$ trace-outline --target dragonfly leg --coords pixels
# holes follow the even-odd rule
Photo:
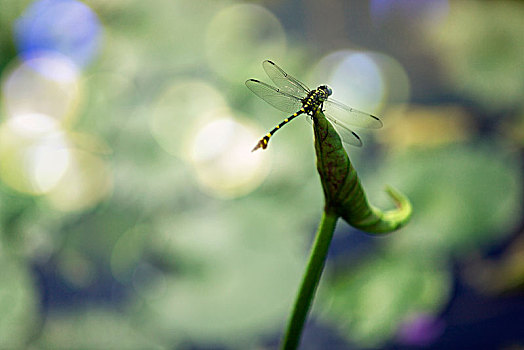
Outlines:
[[[285,119],[279,124],[272,129],[272,130],[259,140],[257,144],[252,150],[252,152],[260,148],[265,149],[266,149],[268,144],[269,140],[275,132],[295,118],[300,115],[304,113],[305,113],[305,109],[303,107],[302,109],[295,113],[291,116]]]

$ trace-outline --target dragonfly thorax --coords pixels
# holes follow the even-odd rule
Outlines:
[[[316,89],[310,91],[304,99],[302,99],[303,106],[307,114],[314,113],[317,109],[317,108],[323,104],[323,102],[327,100],[332,91],[329,87],[325,85],[321,85]]]

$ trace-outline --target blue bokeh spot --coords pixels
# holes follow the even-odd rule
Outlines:
[[[40,55],[44,52],[57,52],[67,57],[79,67],[84,67],[92,61],[97,54],[101,39],[101,27],[97,16],[87,5],[75,0],[40,0],[33,3],[15,23],[15,39],[21,59],[27,60]]]

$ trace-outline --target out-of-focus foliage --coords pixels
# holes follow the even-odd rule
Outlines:
[[[196,222],[191,214],[161,218],[156,225],[158,235],[154,238],[150,249],[166,259],[167,267],[174,273],[167,275],[159,267],[141,263],[132,279],[137,292],[142,298],[133,305],[133,314],[144,328],[149,329],[160,337],[173,333],[174,341],[179,333],[196,340],[210,342],[240,343],[247,347],[251,347],[253,334],[275,331],[274,324],[268,321],[284,316],[291,301],[293,287],[299,282],[302,259],[295,240],[285,237],[285,232],[299,231],[298,223],[288,223],[284,218],[277,218],[277,213],[284,208],[257,201],[248,201],[241,207],[225,208],[218,213],[207,212],[205,221]],[[253,232],[253,227],[262,227],[271,219],[280,229],[268,229],[266,233],[259,232],[255,235],[246,235],[246,232]],[[248,221],[235,221],[236,215],[248,215],[254,207],[260,214]],[[171,234],[176,226],[176,235]],[[284,235],[283,239],[274,238]]]
[[[72,345],[76,348],[93,349],[134,349],[138,350],[145,349],[165,349],[166,345],[155,340],[149,339],[136,331],[136,327],[133,326],[125,316],[116,311],[109,311],[105,309],[100,310],[95,306],[91,306],[88,311],[77,309],[71,312],[67,312],[51,313],[48,317],[42,332],[43,336],[34,344],[40,349],[70,349]]]
[[[14,256],[8,252],[4,245],[0,252],[0,269],[1,273],[0,304],[0,309],[3,315],[0,321],[0,348],[8,349],[23,348],[28,340],[32,337],[39,325],[39,321],[35,316],[38,311],[38,297],[35,288],[34,276],[31,273],[27,264]]]
[[[381,186],[385,178],[397,184],[406,191],[416,210],[410,223],[407,227],[380,242],[380,250],[370,258],[339,271],[326,289],[334,288],[326,292],[323,299],[325,308],[318,312],[338,326],[343,334],[372,346],[377,346],[396,333],[401,325],[417,314],[435,314],[445,304],[451,288],[451,279],[445,262],[453,256],[459,257],[469,251],[483,248],[502,241],[519,220],[522,192],[521,172],[516,166],[517,160],[493,143],[463,146],[453,145],[431,149],[409,151],[392,157],[386,162],[381,163],[381,172],[375,186]]]
[[[453,293],[451,261],[469,262],[463,258],[505,242],[522,220],[523,53],[522,2],[426,1],[413,8],[411,1],[334,2],[220,2],[209,0],[95,1],[59,0],[22,1],[0,0],[0,304],[0,348],[86,349],[109,348],[147,349],[209,347],[248,349],[266,346],[279,336],[301,275],[308,247],[322,209],[322,191],[315,169],[311,125],[298,120],[279,132],[266,152],[249,153],[259,137],[286,116],[253,97],[244,86],[245,78],[263,78],[260,61],[273,59],[309,85],[329,83],[339,101],[382,117],[385,127],[371,134],[361,133],[365,146],[348,152],[373,205],[388,207],[382,186],[389,184],[406,193],[415,206],[412,222],[403,230],[381,239],[370,239],[341,225],[334,239],[334,250],[313,316],[353,344],[375,346],[404,339],[408,343],[414,326],[435,319],[435,328],[423,337],[428,344],[441,334],[440,314]],[[492,264],[491,276],[501,269],[518,282],[520,271],[509,257],[504,264]],[[497,294],[518,284],[498,279]],[[476,287],[495,280],[487,273],[482,280],[467,279]]]
[[[521,3],[504,1],[500,2],[484,2],[478,1],[470,2],[458,1],[452,3],[449,15],[440,26],[434,27],[428,34],[428,43],[435,46],[435,49],[447,53],[439,56],[451,88],[468,97],[473,99],[484,108],[490,111],[521,106],[524,93],[524,71],[522,67],[522,58],[524,54],[524,23],[521,19],[524,15],[524,9]]]
[[[390,237],[391,248],[399,251],[423,251],[429,254],[460,254],[472,249],[484,247],[502,240],[520,220],[522,188],[521,173],[516,156],[495,143],[472,143],[468,145],[452,145],[436,149],[412,151],[400,156],[393,157],[384,164],[382,176],[388,176],[402,184],[418,209],[411,225],[399,234]],[[412,167],[410,172],[402,171],[407,167]]]
[[[450,275],[443,261],[435,257],[420,255],[414,252],[406,253],[401,255],[387,252],[380,252],[371,258],[338,272],[323,295],[327,302],[319,313],[344,334],[351,339],[367,346],[375,347],[394,335],[397,331],[399,326],[420,314],[432,314],[439,311],[445,304],[450,292]]]

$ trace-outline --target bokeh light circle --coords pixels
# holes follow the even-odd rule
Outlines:
[[[333,87],[337,87],[336,93],[341,96],[351,96],[353,100],[366,110],[375,112],[380,109],[381,103],[384,101],[385,89],[383,78],[380,73],[380,69],[370,56],[364,53],[353,53],[344,58],[333,70],[329,80]]]
[[[213,113],[214,118],[199,129],[188,146],[187,152],[190,154],[198,182],[203,190],[210,195],[221,198],[231,198],[244,195],[254,190],[263,180],[269,171],[268,160],[264,152],[250,152],[253,146],[253,140],[257,140],[261,132],[246,121],[235,119],[228,111],[217,111]]]
[[[82,93],[82,86],[76,66],[65,56],[54,53],[46,53],[25,62],[17,62],[5,73],[5,77],[2,82],[2,94],[7,117],[29,114],[41,114],[55,119],[63,124],[72,122],[81,101]]]
[[[54,119],[42,114],[25,114],[11,118],[0,127],[0,177],[7,185],[20,192],[30,194],[42,194],[50,191],[63,178],[70,161],[70,154],[66,137]]]
[[[202,80],[190,79],[175,82],[164,91],[157,99],[152,109],[152,116],[149,120],[150,129],[155,139],[161,146],[165,150],[169,153],[184,158],[188,158],[188,156],[184,151],[184,146],[188,141],[189,135],[204,122],[210,111],[225,108],[227,104],[224,98],[218,90],[208,83]]]
[[[407,104],[411,98],[411,84],[409,78],[405,69],[397,60],[390,56],[380,53],[369,53],[374,61],[379,67],[385,83],[386,93],[385,102],[385,107],[388,107],[392,105],[400,105]]]
[[[392,57],[379,53],[348,50],[343,50],[331,53],[320,60],[313,71],[313,80],[329,84],[333,91],[333,98],[354,108],[373,114],[380,114],[387,105],[405,103],[409,100],[410,94],[409,80],[403,67]]]
[[[56,120],[43,114],[35,114],[15,115],[0,126],[0,179],[10,187],[19,192],[34,195],[45,195],[50,204],[57,209],[64,211],[75,211],[84,209],[96,204],[110,193],[112,186],[112,177],[108,166],[104,160],[89,152],[79,149],[75,144],[75,134],[70,134],[60,127]]]
[[[25,60],[30,59],[44,51],[58,52],[68,57],[79,67],[84,67],[94,58],[100,45],[101,35],[101,26],[95,13],[84,3],[74,0],[41,0],[33,3],[22,15],[15,24],[15,36],[20,55]]]
[[[377,113],[381,107],[385,97],[385,90],[384,81],[379,68],[367,53],[349,50],[344,50],[331,53],[320,60],[314,70],[315,81],[319,79],[328,84],[333,90],[333,98],[350,106],[371,113]]]
[[[71,154],[71,160],[61,180],[45,197],[51,205],[57,209],[65,212],[80,211],[94,206],[111,194],[113,187],[113,181],[111,169],[105,160],[91,153],[78,149],[74,148],[70,150]]]
[[[206,44],[206,50],[209,64],[212,69],[223,78],[236,83],[244,80],[255,71],[260,68],[260,64],[264,59],[282,57],[286,49],[286,40],[284,30],[279,20],[270,12],[261,6],[249,4],[239,4],[230,6],[218,12],[210,22],[207,29]]]

